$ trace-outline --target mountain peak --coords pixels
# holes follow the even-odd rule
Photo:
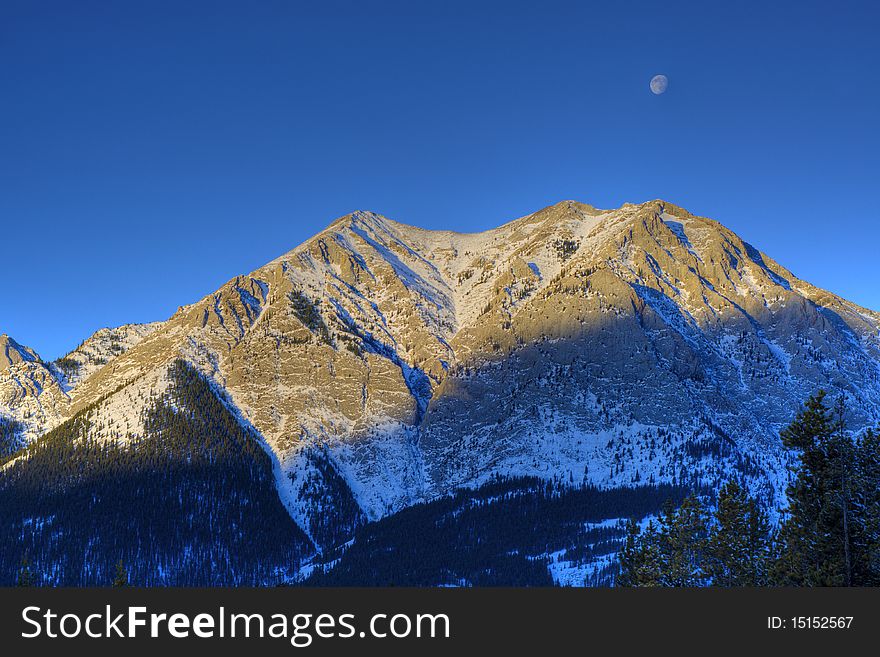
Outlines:
[[[329,224],[328,229],[343,225],[349,225],[360,222],[363,223],[387,221],[387,219],[378,213],[370,210],[358,209],[340,216],[334,220]]]
[[[4,370],[13,365],[23,362],[35,362],[40,360],[38,355],[31,349],[18,343],[5,332],[0,337],[0,370]]]
[[[536,478],[613,490],[641,485],[710,487],[723,476],[743,481],[774,509],[783,501],[790,456],[777,437],[812,391],[823,388],[848,397],[852,427],[873,426],[880,417],[880,317],[803,281],[717,223],[659,198],[605,210],[567,199],[479,233],[425,230],[361,209],[338,218],[321,232],[249,275],[238,276],[160,324],[100,330],[55,364],[24,362],[0,372],[0,413],[24,426],[17,435],[30,442],[88,408],[88,439],[137,447],[160,434],[148,420],[158,404],[184,404],[177,378],[182,361],[202,374],[221,402],[268,451],[280,501],[311,542],[329,548],[348,541],[362,519],[374,520],[403,507],[504,478]],[[38,357],[5,335],[0,344],[0,365]]]
[[[566,199],[558,202],[550,207],[561,208],[566,208],[576,210],[584,213],[593,215],[600,214],[607,211],[589,204],[570,199]]]
[[[573,199],[564,199],[542,209],[499,226],[475,233],[459,233],[465,235],[477,235],[483,233],[488,233],[534,220],[538,218],[545,220],[550,219],[564,220],[571,219],[573,214],[583,217],[595,217],[606,214],[628,210],[644,210],[658,214],[665,212],[680,218],[692,218],[696,216],[682,207],[661,199],[655,199],[639,203],[625,202],[620,207],[605,209]],[[401,229],[415,229],[432,233],[442,233],[457,232],[441,229],[426,229],[417,225],[393,220],[375,211],[363,209],[359,209],[340,216],[330,223],[319,235],[351,228],[364,228],[371,230],[391,231]]]

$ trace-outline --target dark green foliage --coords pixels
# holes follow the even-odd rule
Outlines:
[[[620,557],[621,573],[617,584],[628,586],[680,586],[706,584],[721,586],[880,586],[880,435],[871,430],[854,437],[844,428],[845,407],[841,401],[833,411],[825,403],[825,393],[821,392],[809,399],[801,413],[780,435],[785,446],[798,452],[799,460],[795,478],[787,490],[789,504],[777,535],[773,536],[762,506],[736,483],[728,483],[718,494],[718,502],[707,531],[701,523],[699,501],[690,498],[677,510],[667,510],[656,530],[652,525],[644,534],[631,522]]]
[[[128,573],[121,560],[117,562],[115,574],[113,582],[113,587],[125,587],[129,585],[129,578]]]
[[[327,454],[322,449],[313,449],[306,455],[312,467],[300,491],[300,503],[309,511],[308,515],[312,520],[309,530],[312,539],[320,546],[336,546],[349,540],[357,528],[366,522],[366,518],[343,477],[338,473]]]
[[[644,516],[658,510],[663,499],[671,498],[681,500],[687,491],[669,486],[648,486],[604,491],[593,488],[571,488],[538,479],[499,479],[475,491],[463,490],[445,498],[407,508],[393,515],[358,529],[352,546],[326,556],[327,561],[340,560],[325,571],[319,568],[306,583],[310,585],[391,585],[408,586],[453,584],[458,585],[514,585],[547,586],[554,583],[547,569],[546,555],[562,551],[564,560],[584,564],[617,551],[623,536],[623,528],[619,526],[590,527],[586,523],[596,523],[633,514]],[[613,572],[603,571],[601,580],[593,579],[590,584],[609,584]]]
[[[348,332],[342,332],[337,335],[339,340],[344,346],[344,348],[359,358],[363,356],[364,352],[363,348],[355,335]]]
[[[270,460],[253,435],[242,427],[214,394],[206,380],[180,360],[171,369],[172,386],[167,397],[156,402],[145,418],[147,437],[124,447],[89,440],[90,415],[87,411],[50,432],[25,451],[22,458],[0,474],[0,583],[15,583],[22,557],[27,555],[38,583],[54,585],[108,585],[120,559],[128,566],[131,579],[141,585],[257,585],[278,582],[312,548],[278,499]]]
[[[567,260],[575,254],[579,247],[579,242],[571,239],[558,239],[553,242],[553,245],[559,258],[563,261]]]
[[[728,587],[765,585],[769,553],[769,523],[759,504],[736,483],[729,483],[720,492],[716,509],[711,517],[696,496],[690,496],[677,508],[668,503],[657,525],[651,522],[643,533],[633,520],[628,526],[626,539],[620,554],[620,572],[616,585],[642,587],[650,586],[687,587],[711,585]]]
[[[662,563],[656,526],[650,521],[643,535],[636,520],[629,520],[626,529],[626,537],[618,556],[619,572],[615,582],[618,586],[629,587],[654,587],[662,585],[661,581]]]
[[[63,357],[54,361],[53,364],[62,372],[65,377],[69,379],[77,374],[81,366],[81,365],[77,360],[67,357]]]
[[[20,434],[24,428],[22,424],[13,419],[0,416],[0,465],[20,448],[21,444]]]
[[[707,513],[696,496],[688,496],[677,510],[671,502],[665,505],[659,533],[660,555],[664,565],[662,582],[664,586],[683,587],[701,586],[706,580],[705,561],[708,538]]]
[[[781,435],[784,445],[799,452],[799,467],[796,478],[788,489],[789,506],[778,537],[779,553],[772,572],[774,582],[781,585],[826,586],[880,585],[880,536],[877,531],[880,519],[880,454],[877,435],[870,431],[859,437],[852,437],[844,427],[845,409],[841,401],[833,412],[825,403],[825,393],[821,392],[810,398],[797,418]]]
[[[36,580],[31,570],[29,561],[25,556],[21,562],[16,578],[16,586],[21,587],[31,587],[36,585]]]
[[[710,538],[707,514],[699,500],[694,494],[684,500],[678,509],[671,500],[665,504],[658,523],[650,522],[645,531],[641,532],[639,526],[632,520],[627,528],[627,534],[620,558],[620,573],[616,581],[618,586],[653,586],[684,587],[703,586],[707,580],[705,561]]]
[[[859,440],[855,454],[855,478],[858,483],[853,498],[854,513],[856,520],[853,525],[854,544],[861,547],[853,556],[854,583],[875,586],[880,585],[880,431],[868,431]]]
[[[719,492],[717,506],[714,516],[715,523],[707,544],[706,571],[708,578],[714,586],[729,587],[766,585],[770,554],[770,525],[766,514],[756,500],[748,495],[747,491],[736,482],[730,482]]]
[[[331,344],[331,339],[329,331],[317,306],[316,302],[311,299],[302,290],[293,290],[288,295],[294,315],[298,318],[307,329],[317,336],[319,340],[327,344]]]

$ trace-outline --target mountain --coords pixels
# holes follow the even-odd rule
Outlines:
[[[0,426],[3,438],[0,453],[8,452],[35,438],[58,421],[67,408],[69,400],[55,375],[34,350],[20,344],[4,333],[0,338]]]
[[[10,366],[25,362],[34,362],[39,360],[38,355],[31,349],[21,345],[4,333],[0,338],[0,370],[7,370]]]
[[[809,394],[821,388],[847,397],[851,427],[866,427],[880,420],[880,315],[804,282],[720,224],[660,200],[607,211],[568,200],[480,234],[422,230],[365,211],[346,215],[306,242],[248,275],[238,276],[196,303],[181,307],[168,321],[101,330],[66,357],[50,365],[8,340],[6,368],[0,374],[0,415],[17,424],[13,432],[32,447],[11,457],[0,479],[25,478],[52,449],[67,450],[70,443],[117,450],[112,460],[126,461],[174,435],[182,416],[202,442],[169,443],[169,451],[210,460],[217,456],[201,409],[208,394],[219,403],[211,416],[231,443],[260,445],[246,469],[267,473],[278,495],[273,503],[260,487],[261,509],[252,509],[242,492],[240,513],[278,517],[276,502],[287,512],[296,546],[283,556],[326,561],[342,545],[401,540],[400,517],[482,513],[474,501],[498,491],[499,509],[523,519],[524,502],[578,519],[562,543],[594,533],[686,489],[712,490],[728,478],[740,476],[773,512],[783,503],[789,457],[777,436]],[[537,553],[557,581],[582,582],[599,567],[592,552],[569,561],[547,544]],[[225,581],[263,581],[254,569],[227,572]],[[149,582],[193,581],[155,575],[163,567],[150,561]],[[465,575],[424,575],[454,581],[486,581],[470,571]],[[28,504],[0,522],[24,525]],[[643,492],[639,498],[607,497],[626,490]],[[41,539],[32,537],[32,550],[43,550]],[[184,395],[203,402],[186,405]]]
[[[130,324],[114,328],[103,328],[97,331],[71,352],[53,363],[60,371],[64,386],[68,391],[74,388],[78,383],[106,365],[116,357],[136,345],[146,336],[161,325],[161,321],[147,324]]]
[[[105,328],[98,331],[67,355],[51,363],[45,363],[33,349],[21,345],[6,334],[0,336],[0,422],[6,423],[12,441],[12,422],[16,425],[15,436],[16,442],[29,442],[61,423],[69,413],[71,405],[70,393],[79,382],[111,362],[114,358],[133,346],[162,323],[134,324],[111,329]]]

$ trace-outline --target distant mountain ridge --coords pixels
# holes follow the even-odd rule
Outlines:
[[[39,359],[35,352],[29,348],[21,345],[4,333],[0,338],[0,369],[7,369],[12,365],[24,362],[32,362]]]
[[[880,418],[880,315],[804,282],[720,224],[661,200],[606,210],[567,200],[483,233],[469,234],[424,230],[361,211],[340,218],[313,238],[250,274],[237,277],[163,322],[101,330],[62,360],[47,364],[6,336],[0,362],[0,415],[20,422],[23,443],[89,409],[89,439],[124,444],[148,438],[144,418],[151,403],[169,389],[169,370],[180,359],[199,371],[242,426],[256,434],[270,458],[279,497],[297,525],[318,548],[333,547],[359,524],[465,487],[483,486],[497,477],[534,477],[570,486],[588,485],[608,489],[651,484],[713,486],[732,476],[743,477],[772,509],[782,503],[788,462],[777,435],[808,395],[821,388],[848,397],[852,427],[874,425]]]

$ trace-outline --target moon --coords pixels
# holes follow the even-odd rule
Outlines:
[[[656,95],[660,95],[664,93],[667,89],[668,85],[668,78],[662,74],[658,74],[653,77],[650,82],[650,88],[652,92]]]

